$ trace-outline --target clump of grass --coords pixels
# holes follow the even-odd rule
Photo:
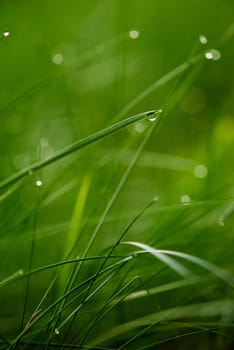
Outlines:
[[[207,172],[204,177],[204,187],[193,190],[194,180],[187,180],[191,194],[182,194],[180,180],[176,178],[172,187],[168,185],[177,201],[164,201],[150,190],[156,188],[167,193],[169,189],[149,184],[155,173],[151,169],[145,173],[148,164],[144,159],[153,159],[157,154],[161,158],[153,164],[152,168],[192,174],[198,163],[194,160],[162,153],[148,152],[147,148],[152,142],[157,143],[161,130],[167,127],[173,112],[200,74],[207,57],[207,50],[203,50],[144,88],[113,116],[113,122],[97,131],[75,141],[30,164],[1,180],[0,187],[0,204],[3,209],[3,232],[9,232],[2,239],[2,262],[4,269],[0,285],[3,302],[3,315],[1,320],[0,345],[2,349],[32,348],[39,349],[143,349],[166,348],[168,341],[177,349],[182,348],[180,341],[186,339],[185,346],[191,346],[195,337],[201,346],[212,343],[215,349],[229,349],[232,339],[234,301],[232,297],[234,280],[230,269],[231,253],[226,257],[225,252],[230,243],[229,230],[225,233],[224,239],[220,240],[220,230],[234,211],[229,182],[225,183],[229,196],[218,196],[223,190],[213,192],[214,173]],[[163,104],[153,106],[152,110],[127,116],[149,97],[172,82]],[[103,162],[96,162],[97,153],[103,157]],[[17,100],[19,105],[24,103],[22,94]],[[192,198],[200,191],[198,199]],[[179,127],[174,133],[180,133]]]

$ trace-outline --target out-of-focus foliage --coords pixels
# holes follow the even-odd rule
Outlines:
[[[163,109],[164,116],[159,128],[155,128],[127,177],[126,170],[153,124],[147,118],[28,175],[0,191],[0,244],[1,278],[0,301],[1,305],[0,332],[2,344],[6,344],[5,337],[13,340],[55,301],[77,284],[117,262],[109,257],[103,266],[91,261],[78,266],[78,271],[67,266],[56,276],[56,267],[21,278],[21,274],[49,264],[84,256],[102,257],[114,246],[113,255],[130,256],[132,260],[107,284],[108,274],[80,290],[76,301],[60,314],[58,309],[46,313],[30,331],[17,340],[24,342],[43,341],[46,345],[54,341],[54,334],[60,332],[58,343],[86,344],[92,346],[106,345],[112,348],[141,349],[147,344],[162,343],[162,349],[167,348],[166,339],[188,332],[189,327],[200,334],[170,343],[173,349],[186,349],[190,346],[199,349],[231,349],[233,324],[232,282],[225,284],[233,270],[233,228],[234,194],[233,181],[234,147],[233,84],[234,79],[233,52],[234,26],[233,22],[234,2],[226,0],[180,1],[147,0],[23,1],[0,1],[0,181],[37,162],[53,156],[56,152],[73,143],[127,117],[146,111]],[[182,261],[192,274],[202,275],[202,281],[177,282],[178,266],[163,263],[145,254],[132,255],[134,248],[116,243],[133,218],[155,197],[155,201],[129,229],[123,239],[140,242],[153,247],[184,252],[204,259],[227,271],[228,277],[218,280],[214,269],[204,272],[203,267]],[[181,74],[147,93],[149,87],[177,67],[198,55],[199,59]],[[65,320],[81,303],[85,304],[72,324]],[[147,296],[136,298],[132,292],[143,289],[149,292]],[[99,286],[101,290],[86,302],[92,290]],[[99,319],[114,304],[113,311]],[[71,270],[74,278],[66,286]],[[162,293],[154,290],[166,285]],[[198,311],[204,301],[204,313]],[[123,296],[127,297],[125,302],[119,303]],[[72,253],[67,254],[75,243]],[[64,324],[60,331],[56,327]],[[127,342],[137,336],[136,341]],[[190,323],[190,313],[194,317]]]

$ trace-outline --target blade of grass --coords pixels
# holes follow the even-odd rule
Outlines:
[[[176,256],[181,258],[192,262],[198,265],[217,276],[218,277],[223,280],[229,285],[234,288],[234,277],[230,274],[224,270],[217,266],[205,260],[192,255],[180,252],[167,250],[159,250],[160,253]]]
[[[203,57],[203,53],[201,53],[189,59],[169,72],[159,79],[152,83],[149,87],[145,89],[141,92],[133,99],[120,111],[116,117],[116,120],[120,118],[128,112],[136,105],[145,98],[156,90],[164,85],[168,82],[177,77],[183,73],[189,68],[193,65],[200,61]]]
[[[114,295],[110,298],[109,299],[97,313],[89,322],[89,323],[85,325],[84,329],[86,329],[84,337],[82,338],[80,344],[79,342],[79,347],[82,347],[87,338],[89,334],[96,324],[100,321],[108,314],[118,305],[125,299],[127,294],[123,295],[125,296],[120,296],[123,292],[129,288],[134,282],[138,281],[138,277],[134,277],[124,285],[121,289],[114,293]]]
[[[22,182],[21,181],[19,182],[13,186],[0,196],[0,205],[9,197],[19,188]]]
[[[182,265],[182,270],[180,272],[181,266],[173,259],[172,261],[164,257],[170,255],[176,256],[188,261],[190,261],[200,266],[206,270],[212,273],[224,281],[233,288],[234,286],[234,277],[230,274],[224,270],[209,262],[205,260],[192,255],[177,251],[167,250],[156,249],[143,243],[137,242],[120,242],[123,244],[132,245],[141,248],[143,252],[152,254],[154,256],[165,263],[173,269],[179,273],[183,275],[184,271]],[[185,278],[186,276],[186,267],[185,269]]]
[[[51,310],[59,304],[65,299],[80,288],[85,285],[91,281],[95,278],[96,280],[97,276],[96,274],[92,276],[91,276],[74,287],[65,294],[52,303],[52,304],[39,314],[37,318],[36,319],[32,321],[29,328],[20,332],[18,336],[12,341],[12,345],[17,344],[20,339],[27,333],[30,331],[33,326]],[[118,269],[121,265],[125,264],[129,261],[132,260],[132,256],[128,256],[128,257],[121,260],[114,264],[109,266],[99,274],[100,276],[111,271],[115,269]],[[45,327],[46,325],[42,326]]]
[[[183,338],[185,337],[199,334],[211,331],[211,329],[207,328],[203,329],[201,329],[189,332],[175,336],[169,337],[159,341],[157,341],[153,343],[148,344],[144,346],[139,347],[135,350],[143,350],[148,348],[152,348],[153,346],[157,346],[157,345],[166,343],[167,342],[172,341]],[[218,328],[213,328],[216,329]]]
[[[73,212],[69,231],[68,232],[65,244],[64,255],[65,258],[69,256],[74,249],[79,237],[81,222],[88,193],[90,185],[90,177],[86,176],[85,176],[82,182],[77,195],[76,201]],[[64,287],[66,285],[66,281],[71,271],[69,268],[64,268],[61,272],[59,276],[59,289],[63,289],[63,285]]]
[[[118,271],[118,270],[112,273],[99,285],[98,286],[92,293],[89,293],[88,297],[85,299],[81,301],[83,302],[79,304],[66,318],[62,321],[60,325],[55,328],[58,329],[60,332],[60,330],[79,310],[81,310],[88,301],[102,288],[115,276]]]
[[[148,296],[149,294],[152,295],[161,293],[180,288],[186,287],[190,285],[194,284],[200,281],[202,279],[198,278],[190,278],[192,279],[182,280],[181,280],[174,282],[169,283],[152,288],[148,288],[150,289],[148,291],[142,290],[137,291],[130,294],[125,298],[125,302],[131,301],[134,300]]]
[[[152,255],[167,265],[173,270],[183,277],[187,278],[191,277],[192,273],[185,267],[184,266],[173,259],[169,258],[163,252],[151,247],[152,246],[147,245],[143,243],[137,242],[121,242],[121,244],[123,244],[135,246],[141,249],[146,253],[148,253]]]
[[[0,288],[11,283],[12,282],[18,280],[24,273],[22,269],[21,269],[17,271],[11,275],[0,282]]]
[[[40,267],[36,269],[26,272],[25,273],[22,269],[17,271],[11,275],[0,282],[0,287],[3,287],[8,285],[21,279],[28,277],[29,275],[33,275],[43,271],[48,270],[55,268],[60,267],[64,265],[77,263],[78,262],[94,260],[99,260],[106,259],[107,256],[93,256],[95,257],[90,257],[80,258],[68,260],[63,261],[48,265]],[[110,256],[109,258],[117,259],[119,258],[123,258],[123,256]]]
[[[35,210],[33,222],[32,235],[30,251],[29,259],[28,264],[28,270],[31,270],[32,268],[34,254],[35,250],[36,238],[37,227],[38,221],[38,216],[40,204],[40,188],[38,188],[38,192],[37,203]],[[29,295],[30,289],[31,276],[29,275],[28,275],[26,280],[26,284],[25,297],[24,302],[20,328],[21,330],[24,328],[24,324]]]
[[[227,313],[232,314],[234,306],[234,302],[231,298],[226,300],[219,300],[197,304],[186,305],[186,306],[165,310],[150,314],[145,316],[123,324],[114,328],[104,335],[102,336],[92,344],[95,345],[115,339],[141,327],[146,327],[156,323],[161,322],[162,319],[167,321],[176,320],[187,318],[189,319],[198,317],[201,318],[210,318],[219,316]]]
[[[150,115],[155,113],[157,111],[148,111],[133,116],[116,123],[112,125],[78,141],[64,148],[48,158],[37,162],[23,169],[2,181],[0,184],[0,189],[4,188],[37,170],[41,169],[46,166],[59,160],[83,148],[115,133],[145,118]]]
[[[106,259],[103,261],[98,269],[97,274],[101,272],[109,258],[112,254],[116,248],[119,244],[121,240],[127,233],[130,229],[135,223],[145,212],[154,202],[155,204],[155,200],[154,199],[151,201],[145,206],[140,211],[133,219],[123,232],[121,234],[115,243],[114,243],[109,252]],[[80,346],[84,342],[87,336],[86,335],[80,344]],[[92,288],[92,283],[88,292],[89,294]],[[95,322],[92,327],[88,329],[90,329],[91,332],[91,329],[94,326]]]
[[[103,224],[108,214],[122,189],[126,182],[142,151],[146,143],[150,137],[153,131],[152,127],[145,136],[130,163],[125,171],[109,201],[94,231],[84,252],[83,257],[84,257],[88,254],[89,250],[91,247],[99,232],[99,231]],[[90,288],[87,292],[87,295],[84,297],[87,298],[88,293],[91,291],[94,281],[91,281]],[[82,267],[82,265],[81,264],[76,273],[76,275],[77,275]],[[74,316],[77,317],[78,313]],[[75,318],[71,321],[74,322]],[[97,270],[100,272],[100,268]]]
[[[111,208],[119,193],[123,186],[122,181],[124,180],[123,184],[126,180],[126,179],[123,178],[119,184],[119,185],[114,193],[105,210],[97,226],[96,227],[85,252],[85,256],[89,250],[101,227],[105,219],[107,214]],[[161,82],[162,83],[166,82],[168,78],[169,80],[177,76],[184,71],[189,67],[192,62],[193,64],[197,62],[202,58],[201,54],[185,62],[186,64],[185,65],[181,65],[181,67],[166,78],[165,81]],[[188,270],[183,266],[175,261],[170,259],[170,258],[163,256],[163,259],[171,262],[172,260],[174,263],[174,268],[176,267],[183,275],[188,277],[189,273],[191,275]],[[183,95],[181,92],[182,90],[184,94],[184,90],[185,92],[188,87],[188,84],[186,84],[186,89],[183,85],[183,88],[178,90],[175,94],[173,101],[174,102],[170,104],[171,109],[177,102],[178,104],[179,98]],[[142,144],[146,142],[150,136],[150,135],[153,130],[150,132],[149,130],[149,134],[148,136],[146,135],[144,140],[143,140]],[[139,156],[142,151],[141,149],[140,151],[133,163],[134,166],[136,162],[136,161],[139,157]],[[131,170],[130,166],[126,171],[127,177],[128,177]],[[143,98],[152,91],[151,90],[146,92],[148,93],[147,94],[140,96]],[[133,100],[133,104],[137,103],[138,99],[134,99],[136,100]],[[90,290],[92,287],[92,281],[91,283]],[[154,87],[153,86],[152,90],[153,92]],[[167,111],[166,115],[169,112]],[[77,274],[80,271],[78,270]],[[74,321],[73,319],[72,322]]]

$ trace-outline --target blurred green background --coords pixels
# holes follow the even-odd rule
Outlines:
[[[233,115],[234,87],[233,45],[234,27],[233,20],[234,2],[230,0],[180,0],[162,1],[147,0],[23,1],[1,1],[0,10],[0,181],[34,162],[52,155],[58,150],[119,120],[144,111],[163,108],[166,113],[173,91],[177,90],[175,79],[149,94],[125,113],[125,106],[158,79],[194,55],[214,49],[219,50],[221,57],[217,60],[202,59],[196,66],[190,80],[186,82],[186,72],[181,80],[186,91],[165,118],[159,131],[152,135],[121,194],[109,214],[91,251],[95,255],[110,245],[137,212],[155,195],[159,198],[155,209],[150,210],[129,234],[131,238],[167,249],[176,249],[197,255],[233,271],[233,212],[233,170],[234,122]],[[37,238],[32,263],[33,268],[62,260],[75,203],[85,177],[89,178],[90,185],[79,229],[83,232],[80,244],[76,249],[74,257],[80,254],[125,169],[150,125],[149,121],[143,121],[119,133],[76,153],[25,178],[16,190],[0,203],[1,250],[1,279],[5,278],[20,269],[28,270],[32,233],[36,231]],[[1,332],[12,337],[17,334],[22,312],[26,285],[22,282],[1,292]],[[28,310],[29,314],[51,280],[52,272],[32,280]],[[222,290],[214,288],[214,296],[226,297],[230,291]],[[209,292],[201,292],[193,298],[209,299]],[[192,199],[192,205],[181,209],[184,201]],[[34,185],[39,180],[43,182],[40,188]]]

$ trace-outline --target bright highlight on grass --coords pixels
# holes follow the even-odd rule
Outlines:
[[[130,31],[129,32],[129,37],[134,40],[139,38],[140,34],[138,30],[132,30]]]
[[[207,168],[206,166],[202,164],[199,164],[195,166],[194,171],[194,175],[199,178],[205,178],[207,176],[208,172]]]
[[[206,45],[208,41],[206,36],[202,35],[200,35],[199,39],[201,44],[205,45],[205,43]]]
[[[7,37],[11,34],[10,33],[9,31],[5,31],[4,33],[3,31],[3,36],[6,37]]]
[[[185,205],[190,203],[191,201],[191,199],[189,195],[185,194],[186,195],[182,195],[180,199],[180,201],[182,204],[186,204]]]
[[[42,181],[41,180],[37,180],[36,182],[36,186],[39,187],[43,186],[42,185]]]
[[[217,49],[213,49],[211,50],[206,52],[205,54],[205,58],[208,60],[212,60],[216,61],[220,59],[221,58],[221,54],[220,51],[216,50]]]
[[[64,59],[62,54],[61,53],[57,53],[53,55],[52,58],[52,62],[57,65],[58,65],[62,64]]]

